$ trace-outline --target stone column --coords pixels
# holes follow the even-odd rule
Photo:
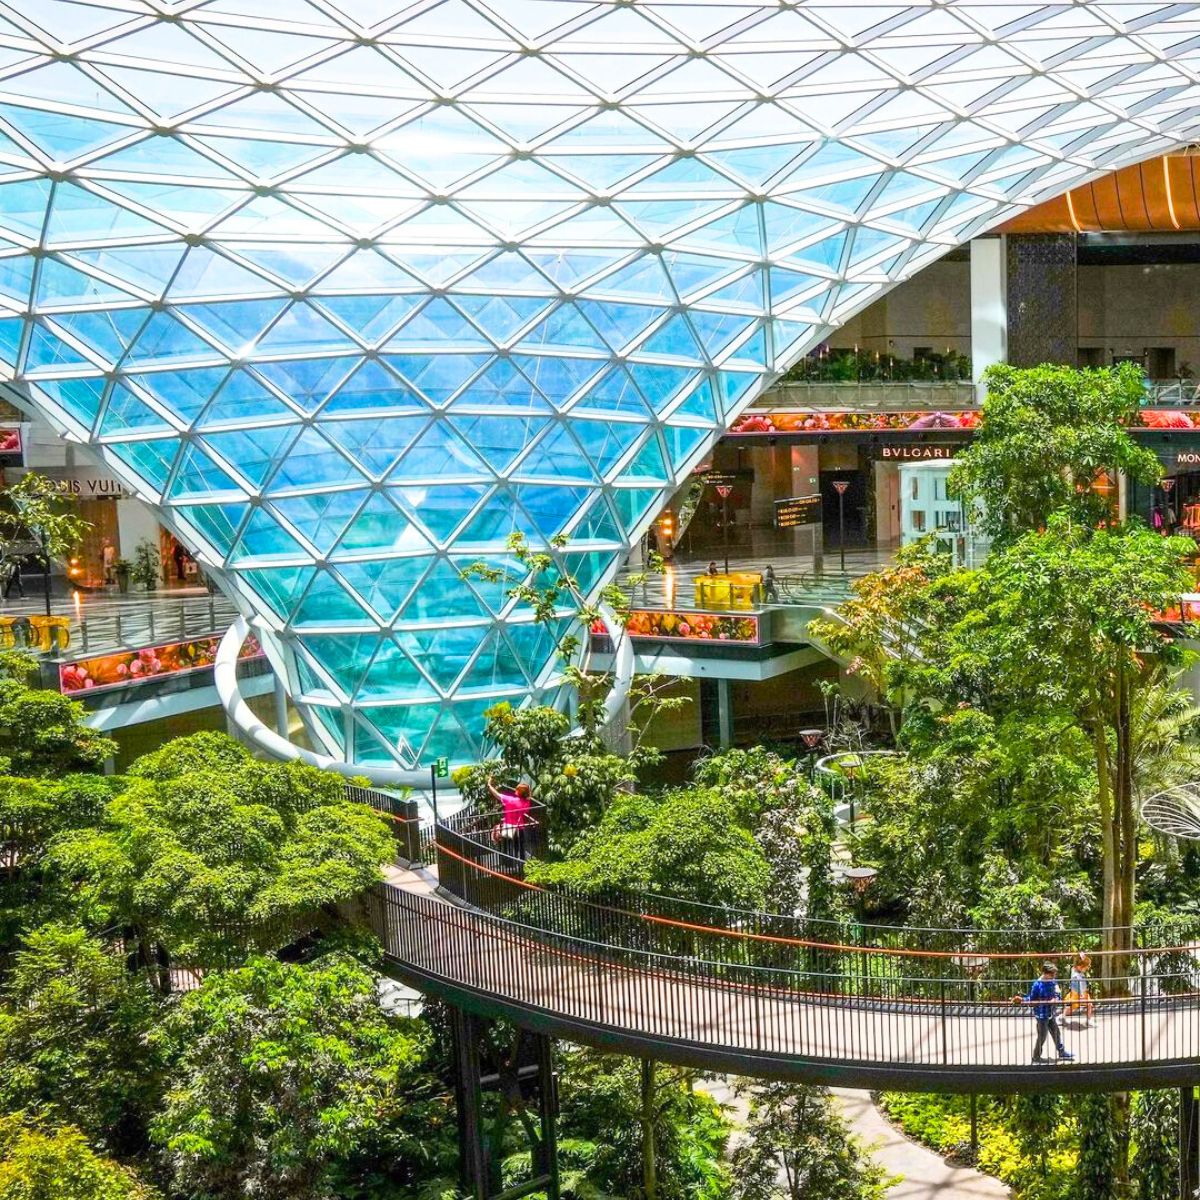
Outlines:
[[[973,379],[978,385],[985,370],[992,364],[1007,362],[1007,345],[1008,323],[1005,248],[1005,238],[1001,236],[974,239],[970,245],[971,348]]]

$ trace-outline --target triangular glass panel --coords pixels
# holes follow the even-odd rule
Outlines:
[[[621,474],[622,480],[666,482],[669,476],[658,439],[652,433],[633,461]]]
[[[346,457],[334,449],[332,445],[313,428],[304,426],[284,457],[280,462],[271,483],[272,492],[301,487],[307,488],[336,485],[352,481],[361,482],[360,474]]]
[[[438,486],[434,484],[396,487],[391,494],[398,499],[408,515],[428,530],[435,541],[445,543],[488,489],[483,485],[455,483],[450,485]]]
[[[570,420],[569,424],[579,442],[602,476],[607,474],[630,447],[644,427],[641,423],[624,421]]]
[[[227,368],[201,368],[188,370],[159,371],[129,376],[133,381],[186,424],[194,420],[227,378],[228,372]]]
[[[342,535],[334,558],[339,559],[371,553],[410,553],[429,550],[429,544],[418,528],[383,495],[373,494],[355,516]]]
[[[202,504],[176,508],[178,518],[194,528],[204,540],[208,542],[221,558],[228,554],[236,538],[241,523],[249,507],[244,504]]]
[[[447,421],[441,420],[431,425],[406,454],[403,475],[406,480],[425,478],[435,480],[445,477],[482,477],[487,474],[481,461],[465,440],[459,437]]]
[[[109,396],[98,432],[100,437],[125,434],[130,431],[143,432],[152,430],[164,433],[173,431],[169,421],[140,397],[122,384],[115,384]]]
[[[235,480],[215,463],[195,445],[189,445],[185,449],[168,494],[168,499],[185,501],[217,497],[242,496],[241,490]]]
[[[627,536],[630,536],[641,523],[650,510],[661,502],[661,490],[655,489],[620,487],[613,490],[611,498]]]
[[[121,443],[110,443],[111,452],[131,469],[135,475],[155,491],[160,492],[164,486],[179,443],[174,439]]]
[[[493,693],[502,688],[524,688],[528,686],[528,680],[511,646],[500,630],[496,630],[490,635],[472,665],[460,681],[455,691],[456,696],[482,692]]]
[[[372,662],[357,688],[356,699],[375,699],[399,696],[436,698],[437,692],[426,677],[403,650],[392,641],[386,640],[380,645]]]
[[[515,458],[531,444],[547,423],[544,418],[516,415],[468,415],[451,419],[451,424],[497,474],[505,474]]]
[[[331,572],[319,569],[302,601],[292,616],[292,622],[296,627],[315,626],[374,626],[369,616],[341,585]],[[347,681],[339,672],[336,677],[350,690]]]
[[[533,521],[536,531],[548,540],[562,531],[575,511],[585,502],[590,493],[589,488],[559,485],[553,486],[527,483],[516,485],[513,490],[518,501]]]
[[[296,430],[296,426],[267,426],[257,425],[251,430],[239,430],[207,434],[204,439],[206,444],[255,488],[261,487],[275,464],[285,455]]]
[[[240,571],[239,575],[251,591],[267,603],[278,617],[284,619],[290,615],[294,608],[296,600],[307,585],[315,570],[311,566],[267,568]]]
[[[595,478],[594,468],[568,429],[562,425],[556,424],[531,451],[516,470],[519,478],[550,479],[568,479],[590,481]]]
[[[419,583],[431,558],[425,555],[379,561],[342,561],[337,564],[337,572],[348,586],[385,622],[391,622],[404,600]]]
[[[428,421],[426,415],[415,415],[354,420],[328,420],[323,423],[324,432],[347,451],[374,477],[381,478],[396,464]]]
[[[68,415],[88,430],[92,427],[100,408],[104,385],[103,379],[77,379],[39,381],[39,388]],[[165,467],[160,478],[156,472],[154,479],[156,487],[160,487],[166,473]],[[173,451],[174,443],[161,443],[171,446]]]
[[[320,301],[321,308],[346,325],[359,340],[367,344],[379,342],[399,324],[426,298],[422,295],[373,295],[326,297]]]
[[[356,490],[281,497],[272,500],[272,508],[276,510],[313,545],[322,557],[327,555],[348,523],[368,496],[368,492]]]
[[[447,559],[439,557],[427,575],[410,595],[403,607],[402,614],[405,621],[413,622],[431,620],[439,621],[452,618],[487,619],[489,614],[476,593],[473,580],[469,581],[463,578],[461,572]]]
[[[200,305],[180,305],[177,310],[200,326],[215,339],[239,355],[250,352],[260,332],[282,312],[285,300],[252,300]]]
[[[572,544],[583,542],[594,542],[623,544],[625,539],[604,496],[599,495],[586,515],[575,527],[571,536]]]
[[[267,562],[279,559],[305,561],[311,560],[311,554],[264,508],[256,507],[251,510],[250,516],[238,544],[231,557],[232,562]]]

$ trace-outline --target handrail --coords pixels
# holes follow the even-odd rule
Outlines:
[[[996,992],[971,975],[891,974],[868,970],[847,971],[843,963],[816,956],[804,963],[738,961],[652,942],[620,944],[586,929],[532,927],[523,913],[479,911],[400,887],[380,886],[363,899],[368,920],[383,942],[386,960],[409,982],[478,1011],[507,1017],[576,1040],[704,1068],[858,1086],[886,1086],[991,1092],[1165,1085],[1193,1077],[1200,1059],[1200,989],[1195,968],[1184,973],[1168,962],[1142,972],[1138,988],[1097,998],[1096,1020],[1084,1027],[1068,1016],[1062,1030],[1078,1061],[1059,1072],[1029,1063],[1036,1029],[1028,1003],[1013,1003],[1010,992]]]

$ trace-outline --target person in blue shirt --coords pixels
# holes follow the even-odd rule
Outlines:
[[[1042,1056],[1047,1034],[1052,1038],[1060,1061],[1070,1061],[1075,1058],[1064,1046],[1056,1015],[1063,1002],[1062,996],[1057,979],[1058,972],[1055,963],[1044,962],[1041,977],[1033,981],[1027,995],[1014,997],[1014,1001],[1032,1006],[1037,1025],[1037,1037],[1032,1061],[1036,1064],[1049,1061]]]

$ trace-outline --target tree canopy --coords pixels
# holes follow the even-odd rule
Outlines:
[[[429,1162],[446,1144],[437,1133],[455,1127],[450,1099],[427,1069],[428,1034],[419,1023],[386,1017],[380,1008],[375,979],[353,960],[333,954],[308,967],[260,957],[238,970],[216,973],[186,996],[160,1033],[173,1083],[152,1133],[167,1161],[176,1189],[187,1196],[255,1196],[267,1200],[324,1200],[362,1195],[371,1178],[397,1189],[412,1185],[426,1167],[444,1171],[446,1162]]]
[[[1124,472],[1130,479],[1152,484],[1162,472],[1152,451],[1137,444],[1126,427],[1135,416],[1145,391],[1141,371],[1132,363],[1086,371],[1049,364],[1026,370],[995,364],[984,375],[987,390],[978,427],[970,445],[958,453],[949,481],[951,492],[980,507],[979,524],[1000,543],[1045,526],[1054,512],[1063,512],[1089,528],[1111,519],[1110,501],[1092,487],[1099,471]]]
[[[256,761],[223,735],[200,735],[201,740],[181,739],[171,753],[160,753],[134,765],[128,787],[110,799],[97,826],[67,832],[55,839],[46,856],[49,867],[81,913],[98,928],[116,924],[132,928],[144,944],[164,946],[178,959],[204,962],[238,944],[269,948],[286,945],[323,906],[353,897],[379,879],[381,866],[393,855],[393,839],[385,820],[368,808],[343,799],[340,780],[310,767]]]
[[[739,823],[736,804],[723,789],[700,786],[669,791],[657,797],[636,793],[620,793],[605,811],[598,824],[573,844],[562,862],[529,864],[528,876],[541,883],[563,884],[585,892],[621,889],[650,892],[708,903],[754,908],[764,905],[771,867],[749,831]]]

